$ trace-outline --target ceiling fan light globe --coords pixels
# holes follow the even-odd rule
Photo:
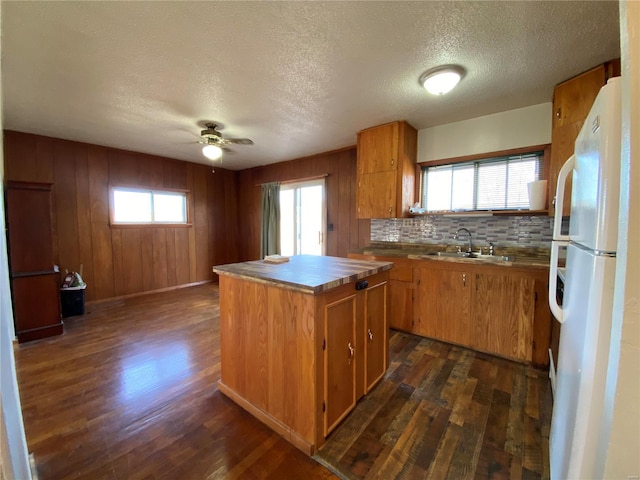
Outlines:
[[[223,152],[221,148],[219,146],[215,145],[207,145],[203,147],[202,152],[205,157],[211,160],[216,160],[220,158],[221,158]]]

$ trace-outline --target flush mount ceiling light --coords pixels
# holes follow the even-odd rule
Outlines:
[[[464,70],[462,67],[455,65],[446,65],[431,69],[422,74],[420,78],[420,84],[430,93],[434,95],[443,95],[451,91],[460,81],[464,74]]]
[[[204,156],[211,160],[216,160],[220,158],[221,158],[223,152],[222,149],[218,145],[208,144],[203,147],[202,152]]]

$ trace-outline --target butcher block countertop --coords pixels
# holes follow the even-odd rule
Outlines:
[[[262,260],[214,266],[212,271],[220,275],[227,275],[259,282],[277,285],[308,293],[319,294],[344,284],[350,283],[392,268],[393,262],[348,259],[339,257],[307,255],[297,255],[289,258],[288,262],[277,264],[268,263]]]

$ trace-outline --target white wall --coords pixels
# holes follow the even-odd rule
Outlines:
[[[536,145],[551,143],[552,103],[549,102],[462,121],[419,130],[418,135],[418,162],[451,158],[469,155],[492,152]]]
[[[3,199],[5,195],[0,195],[0,477],[9,480],[28,480],[32,478],[29,465],[28,454],[16,376],[13,348],[14,331],[9,282],[5,229],[5,219]],[[0,147],[0,185],[4,185],[3,178],[4,174],[3,151]],[[0,132],[2,132],[2,119],[0,114]],[[2,102],[0,97],[0,113],[2,110]]]
[[[622,479],[639,478],[640,474],[640,268],[640,253],[638,249],[640,234],[640,2],[623,0],[620,5],[621,54],[622,66],[622,149],[621,194],[618,251],[618,265],[616,273],[610,368],[614,381],[617,369],[617,381],[607,387],[607,402],[613,409],[613,420],[609,442],[604,477],[608,479]]]

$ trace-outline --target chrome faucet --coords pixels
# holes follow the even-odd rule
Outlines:
[[[467,252],[472,254],[472,235],[470,231],[466,228],[462,228],[458,229],[456,233],[454,234],[453,238],[457,240],[459,237],[460,232],[466,232],[468,236],[469,244]]]

